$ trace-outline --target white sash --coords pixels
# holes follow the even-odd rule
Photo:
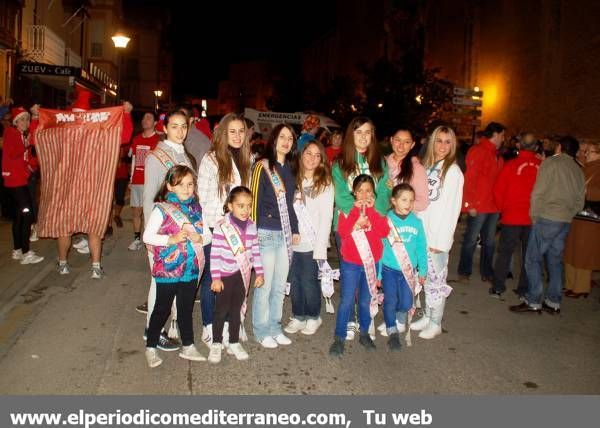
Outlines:
[[[326,301],[326,313],[334,313],[334,310],[331,298],[334,293],[333,280],[339,280],[340,273],[338,269],[332,269],[326,260],[319,261],[319,270],[318,277],[321,281],[321,287],[322,293]],[[313,247],[314,249],[316,238],[316,233],[304,202],[297,196],[301,193],[298,191],[293,205],[299,222],[306,237]]]
[[[370,314],[372,319],[378,314],[378,306],[383,300],[383,295],[378,293],[378,284],[376,266],[370,246],[364,230],[354,230],[351,234],[358,251],[365,270],[366,277],[371,297],[370,306]]]
[[[169,217],[171,217],[180,228],[192,233],[200,233],[202,236],[202,232],[197,232],[195,227],[191,223],[189,218],[179,209],[172,203],[164,202],[158,204]],[[190,240],[190,242],[194,250],[199,269],[199,278],[201,277],[204,267],[205,262],[204,258],[203,245],[202,243],[195,243]]]
[[[242,320],[244,318],[247,308],[247,298],[249,287],[252,267],[247,250],[236,226],[230,222],[230,214],[226,214],[225,218],[220,222],[219,226],[224,235],[227,242],[235,258],[241,273],[245,289],[245,296],[241,310]]]
[[[390,232],[387,237],[389,243],[397,261],[413,295],[414,296],[418,295],[422,287],[418,282],[414,272],[410,258],[402,241],[401,237],[392,220],[388,218],[388,223],[390,227]],[[413,297],[413,302],[411,307],[408,312],[408,318],[407,323],[408,327],[406,337],[407,346],[411,346],[410,328],[410,324],[416,308],[415,304],[415,300]]]
[[[263,158],[262,163],[263,167],[273,187],[276,196],[280,217],[288,254],[288,262],[290,266],[293,252],[292,245],[292,238],[291,227],[287,205],[286,196],[286,191],[285,186],[281,177],[276,171],[275,166],[270,172],[268,160]]]

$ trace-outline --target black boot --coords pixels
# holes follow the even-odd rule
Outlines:
[[[389,337],[387,344],[390,351],[395,352],[399,352],[401,349],[401,344],[400,340],[399,333],[392,333]]]
[[[337,357],[341,357],[344,352],[344,341],[343,339],[336,336],[335,335],[334,340],[334,341],[330,347],[329,352],[330,356]]]
[[[368,333],[362,333],[360,334],[359,343],[368,351],[375,351],[376,347],[373,341]]]

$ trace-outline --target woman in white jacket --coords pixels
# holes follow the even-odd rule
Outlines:
[[[323,146],[315,140],[305,145],[301,153],[297,175],[297,188],[294,207],[298,220],[301,242],[293,247],[293,254],[290,275],[291,288],[290,293],[293,317],[284,330],[288,333],[295,333],[299,331],[304,334],[313,335],[321,324],[320,312],[321,308],[321,290],[318,278],[319,264],[327,260],[327,249],[332,222],[333,212],[334,193],[329,165]]]
[[[419,213],[425,229],[428,248],[428,271],[427,280],[424,287],[425,293],[425,315],[416,322],[411,323],[411,330],[421,330],[419,337],[426,339],[431,339],[442,333],[441,323],[446,299],[453,289],[446,283],[449,253],[453,243],[455,228],[460,214],[464,179],[461,171],[456,163],[457,141],[454,131],[450,127],[440,126],[435,129],[429,139],[423,162],[428,177],[429,199],[429,204],[425,211]]]
[[[218,222],[224,218],[224,206],[230,190],[238,186],[249,186],[251,162],[250,157],[250,146],[243,117],[231,112],[222,118],[213,136],[213,145],[211,150],[205,154],[200,162],[198,174],[198,193],[205,227],[209,228],[211,232]],[[200,282],[200,293],[203,330],[202,339],[209,347],[212,342],[212,326],[215,304],[215,296],[211,288],[210,261],[211,242],[204,242],[205,266]]]

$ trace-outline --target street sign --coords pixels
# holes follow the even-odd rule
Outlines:
[[[454,95],[459,96],[466,96],[470,97],[472,96],[483,97],[483,91],[477,91],[467,88],[454,87],[453,91]]]
[[[452,103],[456,105],[473,106],[482,106],[482,100],[478,99],[471,99],[467,98],[453,97],[452,102]]]
[[[452,122],[461,125],[465,125],[469,126],[480,127],[481,125],[481,121],[467,118],[454,118],[453,117]]]
[[[480,117],[482,114],[481,110],[473,109],[459,108],[455,108],[453,111],[454,115],[459,116],[476,117]]]

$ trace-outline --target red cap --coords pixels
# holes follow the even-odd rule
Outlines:
[[[76,91],[77,97],[71,107],[72,110],[78,110],[83,111],[91,109],[90,102],[92,95],[90,91],[78,87]]]
[[[29,115],[29,113],[23,107],[19,106],[11,109],[12,123],[14,125],[15,125],[17,120],[23,116],[24,114]]]

